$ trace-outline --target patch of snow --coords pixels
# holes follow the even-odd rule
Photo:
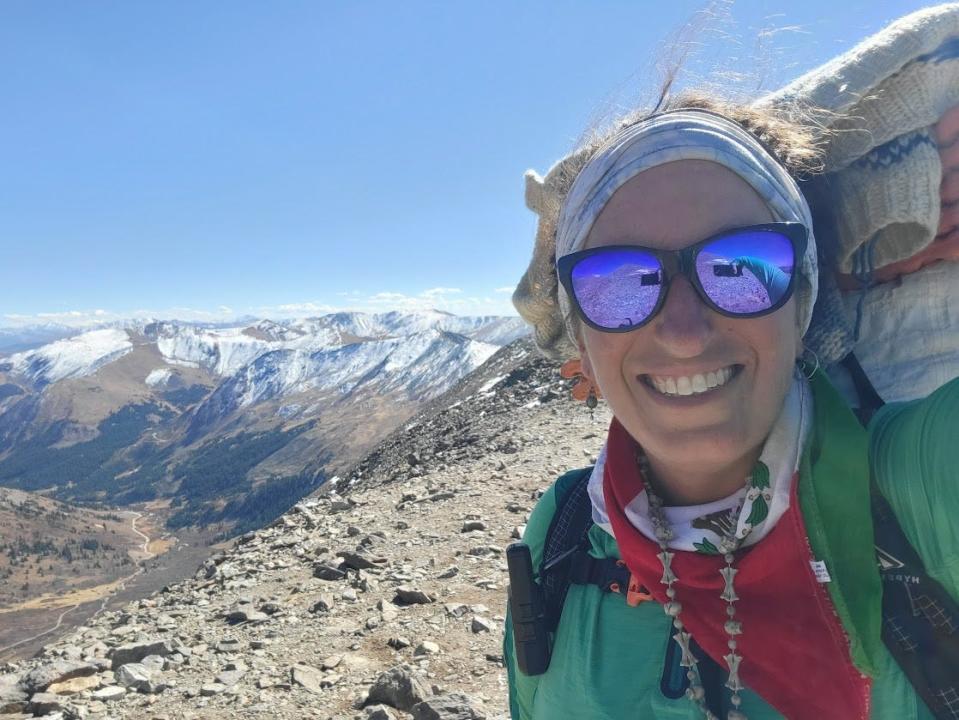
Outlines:
[[[168,383],[173,374],[172,370],[165,368],[157,368],[150,372],[145,379],[145,383],[149,386],[152,387],[164,386]]]
[[[502,375],[493,378],[489,380],[480,387],[477,392],[482,394],[486,392],[506,377],[506,375]]]
[[[302,406],[297,403],[292,403],[290,404],[283,405],[277,410],[276,414],[280,417],[285,418],[290,418],[296,415],[300,411]]]

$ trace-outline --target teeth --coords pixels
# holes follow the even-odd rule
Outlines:
[[[689,377],[685,376],[677,377],[665,377],[647,376],[658,391],[663,394],[685,396],[702,393],[727,383],[734,373],[731,366],[704,374],[699,374]]]

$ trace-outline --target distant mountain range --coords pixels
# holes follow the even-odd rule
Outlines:
[[[65,501],[117,504],[151,501],[167,504],[169,526],[222,523],[225,531],[237,531],[267,522],[326,479],[346,469],[379,440],[490,357],[500,347],[529,332],[520,317],[460,317],[436,310],[374,314],[345,312],[286,321],[257,320],[225,326],[171,321],[114,323],[80,333],[58,325],[0,331],[0,485],[48,494]]]

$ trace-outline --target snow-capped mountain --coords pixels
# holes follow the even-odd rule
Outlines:
[[[263,354],[219,385],[196,409],[190,429],[205,427],[251,404],[273,401],[312,391],[334,393],[342,397],[362,389],[366,395],[400,392],[410,401],[427,401],[447,389],[460,378],[472,371],[499,349],[497,345],[475,341],[464,336],[434,328],[428,328],[407,336],[362,342],[311,352],[299,349],[282,349]],[[287,405],[286,417],[310,414],[307,401],[305,412],[291,411]]]
[[[265,354],[281,350],[294,350],[310,353],[334,349],[360,340],[408,337],[430,330],[453,332],[483,343],[502,346],[529,332],[521,318],[496,316],[466,317],[435,311],[373,313],[343,312],[318,317],[283,321],[261,320],[237,326],[220,327],[172,321],[156,322],[131,321],[120,325],[88,331],[1,359],[0,370],[22,375],[36,385],[55,383],[60,380],[87,376],[131,350],[135,342],[154,343],[165,365],[202,369],[220,378],[229,377]]]
[[[423,406],[481,365],[503,345],[529,332],[516,317],[461,317],[438,311],[380,313],[345,312],[283,321],[260,319],[226,326],[170,321],[124,321],[0,358],[0,485],[51,492],[60,499],[123,502],[169,497],[181,523],[229,521],[225,513],[242,513],[257,505],[249,495],[264,482],[287,484],[270,502],[296,494],[337,472]]]
[[[4,370],[24,377],[39,387],[69,378],[81,377],[95,372],[101,367],[121,357],[133,349],[127,332],[120,329],[104,329],[86,332],[76,336],[46,344],[37,349],[13,354],[0,364],[0,371]]]
[[[290,326],[301,328],[308,332],[313,332],[315,327],[331,328],[356,337],[377,338],[410,335],[432,328],[453,332],[478,340],[500,345],[504,345],[529,333],[528,327],[521,318],[497,316],[458,316],[438,310],[409,312],[397,311],[374,314],[359,312],[343,312],[292,322]]]

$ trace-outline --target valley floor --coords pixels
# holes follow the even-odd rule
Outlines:
[[[10,662],[29,657],[48,644],[102,612],[115,609],[137,598],[146,596],[169,583],[177,581],[188,575],[217,548],[209,545],[210,533],[184,532],[178,537],[155,537],[157,531],[150,519],[135,510],[120,513],[129,517],[130,542],[137,546],[129,552],[136,564],[129,566],[124,576],[93,585],[87,584],[76,589],[45,593],[0,607],[0,661]],[[138,528],[144,528],[150,535],[141,532]]]

